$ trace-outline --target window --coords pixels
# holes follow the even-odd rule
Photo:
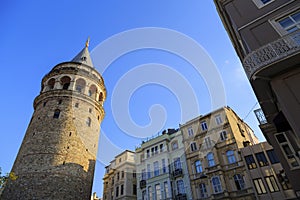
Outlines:
[[[76,80],[75,88],[77,92],[83,93],[84,91],[84,90],[86,83],[83,79],[79,78],[81,79]]]
[[[52,77],[48,82],[48,86],[50,90],[53,89],[54,89],[55,81],[54,77],[53,79]]]
[[[290,33],[300,29],[300,13],[299,9],[296,13],[290,14],[290,15],[285,17],[282,19],[278,20],[278,24],[279,23],[281,27],[286,33]]]
[[[246,156],[244,157],[248,166],[248,169],[253,169],[257,168],[256,163],[253,156],[251,155]]]
[[[162,159],[162,167],[163,173],[166,173],[167,171],[165,160],[166,159]]]
[[[204,120],[202,123],[201,121],[201,127],[203,131],[207,130],[208,128],[207,129],[207,124]]]
[[[194,142],[193,141],[190,145],[191,151],[196,151],[197,149],[197,144]]]
[[[175,158],[174,161],[174,165],[175,171],[177,169],[181,169],[181,164],[179,156],[178,158]]]
[[[154,151],[155,149],[155,154],[158,154],[158,146],[155,146]]]
[[[162,198],[161,193],[161,189],[160,184],[156,184],[155,187],[155,195],[157,200],[163,199]]]
[[[222,124],[222,120],[221,115],[217,115],[216,117],[215,115],[216,124],[218,125]]]
[[[150,149],[148,149],[147,152],[146,156],[147,154],[147,158],[151,157],[150,156]]]
[[[71,81],[70,77],[66,76],[65,76],[60,79],[60,80],[62,87],[63,90],[68,90],[68,89],[70,85],[70,81]]]
[[[179,180],[175,183],[177,183],[177,190],[178,194],[185,194],[185,191],[184,184],[183,180]]]
[[[132,174],[133,178],[136,178],[136,171],[134,169]]]
[[[158,176],[159,174],[159,165],[158,161],[157,161],[153,163],[154,171],[154,176]]]
[[[203,171],[201,161],[200,160],[196,160],[195,163],[195,167],[196,173],[201,173]]]
[[[164,189],[165,195],[165,199],[170,198],[169,189],[168,182],[164,182]]]
[[[280,146],[281,150],[284,154],[286,159],[292,168],[294,167],[298,167],[299,165],[299,163],[296,157],[295,156],[294,150],[290,144],[286,137],[283,133],[282,133],[275,135],[275,136]]]
[[[75,107],[78,108],[79,107],[79,103],[75,103]]]
[[[242,175],[238,174],[237,174],[233,176],[237,190],[241,190],[245,188],[245,183],[243,178]]]
[[[116,197],[120,196],[119,195],[119,187],[117,185],[116,190]]]
[[[215,165],[214,156],[212,152],[208,153],[207,156],[208,166],[211,167]]]
[[[273,149],[272,150],[268,150],[267,153],[268,156],[271,163],[272,164],[279,163],[279,160]]]
[[[88,96],[93,97],[91,98],[96,99],[97,88],[94,84],[92,85],[91,85],[88,91]]]
[[[146,170],[144,168],[142,171],[142,180],[146,180]]]
[[[134,183],[133,186],[133,195],[137,195],[137,187]]]
[[[150,185],[148,188],[148,193],[149,199],[152,199],[152,187]]]
[[[163,146],[165,145],[161,144],[160,145],[160,152],[163,152]]]
[[[146,196],[147,198],[146,190],[142,191],[142,200],[147,200]]]
[[[206,185],[203,183],[202,182],[199,186],[199,188],[200,198],[204,198],[208,196],[207,193]]]
[[[194,135],[193,130],[191,127],[189,128],[188,129],[188,136],[190,137]]]
[[[89,113],[92,113],[92,108],[89,108]]]
[[[103,101],[103,93],[101,91],[99,95],[99,100],[100,102]]]
[[[86,125],[90,127],[91,125],[91,118],[88,117],[86,121]]]
[[[212,182],[213,190],[215,194],[217,193],[221,193],[222,192],[222,188],[221,183],[219,176],[216,176],[212,178]]]
[[[147,164],[147,169],[148,179],[151,178],[151,169],[150,164]]]
[[[236,157],[235,159],[234,151],[232,150],[228,150],[226,153],[227,159],[229,164],[237,162],[236,161]]]
[[[122,171],[121,174],[121,178],[124,178],[124,171]]]
[[[123,195],[124,193],[124,185],[121,185],[120,191],[120,195]]]
[[[275,0],[253,0],[253,1],[258,8],[261,8],[270,3]]]
[[[57,108],[54,112],[53,118],[59,118],[60,114],[60,110],[58,109]]]
[[[227,139],[228,138],[227,133],[226,131],[222,131],[220,134],[220,138],[222,142],[223,141]]]
[[[266,182],[269,189],[271,193],[274,192],[280,191],[279,190],[279,189],[274,177],[275,176],[268,176],[270,177],[265,177]]]
[[[207,148],[211,148],[212,146],[212,142],[210,138],[211,137],[206,137],[204,140],[206,149]]]
[[[260,194],[265,194],[266,192],[266,191],[265,187],[261,178],[257,178],[259,179],[255,179],[253,180],[257,193]]]
[[[264,167],[262,166],[267,166],[268,164],[267,160],[264,153],[262,152],[258,153],[255,154],[257,160],[259,164],[259,166]]]
[[[176,141],[172,142],[172,150],[178,149],[178,143],[179,142]]]
[[[120,178],[120,173],[118,171],[117,176],[117,180],[121,179]]]

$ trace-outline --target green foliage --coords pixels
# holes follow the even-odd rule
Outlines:
[[[6,175],[2,175],[2,170],[0,167],[0,188],[1,190],[7,180],[9,176],[8,174]]]

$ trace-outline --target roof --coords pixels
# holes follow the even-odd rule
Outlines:
[[[89,44],[89,38],[86,43],[84,48],[72,59],[72,62],[75,62],[84,64],[94,68],[90,55],[88,48]]]

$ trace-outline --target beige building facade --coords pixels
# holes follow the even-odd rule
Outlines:
[[[103,102],[106,96],[106,91],[102,77],[93,66],[89,53],[87,45],[72,61],[58,64],[42,79],[40,94],[34,99],[34,112],[19,151],[11,172],[17,176],[16,180],[8,180],[0,199],[46,199],[90,199],[94,175],[95,164],[98,147],[98,142],[100,131],[100,124],[104,116]]]
[[[257,144],[258,141],[250,127],[238,117],[236,113],[229,107],[224,107],[203,116],[200,116],[185,123],[180,126],[181,131],[183,136],[183,140],[185,148],[187,163],[191,186],[193,197],[192,199],[255,199],[254,191],[250,182],[246,177],[246,171],[244,163],[241,157],[239,149],[245,146]]]
[[[263,142],[252,146],[248,146],[241,149],[241,154],[247,167],[247,174],[249,179],[250,179],[255,192],[256,198],[258,200],[286,199],[296,199],[296,196],[287,177],[273,148],[273,147],[266,142]]]
[[[105,167],[105,174],[103,180],[103,200],[136,200],[137,191],[136,172],[135,157],[135,153],[129,150],[125,150],[125,151],[116,156],[114,160],[109,165]]]
[[[255,112],[260,122],[260,127],[267,140],[274,148],[290,181],[300,199],[300,185],[297,178],[300,177],[300,120],[300,62],[300,0],[214,0],[219,14],[236,51],[240,59],[262,109]]]

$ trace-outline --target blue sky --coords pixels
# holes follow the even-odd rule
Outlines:
[[[249,124],[261,141],[264,139],[258,127],[258,123],[251,109],[258,107],[256,99],[238,58],[224,29],[211,0],[176,1],[172,0],[158,1],[88,1],[33,1],[2,1],[0,11],[0,24],[2,28],[0,33],[1,75],[2,96],[0,106],[2,112],[0,166],[3,172],[8,172],[11,168],[33,112],[33,100],[39,94],[41,79],[47,73],[57,64],[61,62],[69,61],[83,48],[88,35],[91,39],[89,48],[96,68],[101,71],[105,68],[103,75],[107,89],[108,98],[105,104],[106,116],[102,123],[102,130],[93,190],[101,195],[104,166],[115,152],[126,149],[132,150],[141,143],[145,136],[149,137],[164,129],[172,127],[176,128],[188,117],[182,118],[182,113],[188,112],[182,104],[188,100],[182,98],[182,93],[189,97],[192,90],[199,107],[199,114],[205,114],[214,109],[209,89],[211,82],[206,80],[217,80],[220,75],[226,96],[225,103],[235,110],[239,116]],[[123,43],[107,46],[107,51],[98,51],[102,44],[117,34],[121,34],[127,31],[145,27],[160,28],[176,32],[180,35],[184,35],[201,46],[205,55],[205,51],[214,63],[218,74],[213,73],[208,77],[203,77],[189,61],[180,56],[168,51],[157,48],[143,48],[131,51],[117,57],[108,66],[97,66],[108,54],[122,48]],[[126,109],[130,113],[131,121],[139,127],[144,127],[145,132],[139,135],[126,133],[124,125],[118,123],[115,115],[121,114],[117,106],[113,110],[111,105],[122,105],[122,95],[129,96]],[[129,87],[141,80],[146,80],[147,84],[138,83],[138,88],[128,95]],[[157,65],[161,69],[169,69],[169,71],[162,71],[150,70],[150,74],[143,71]],[[151,127],[156,120],[165,122],[157,125],[152,134],[146,126]],[[181,39],[174,39],[171,43],[178,47],[184,46]],[[202,69],[211,70],[211,66],[202,63]],[[142,69],[138,74],[132,74],[133,78],[129,79],[132,72],[137,69]],[[194,53],[192,49],[184,52],[190,54]],[[189,88],[181,89],[187,82]],[[164,85],[159,83],[163,80],[167,80]],[[153,35],[152,40],[159,38]],[[152,117],[148,112],[153,110]],[[219,80],[214,82],[219,85]],[[191,106],[187,109],[194,110]]]

